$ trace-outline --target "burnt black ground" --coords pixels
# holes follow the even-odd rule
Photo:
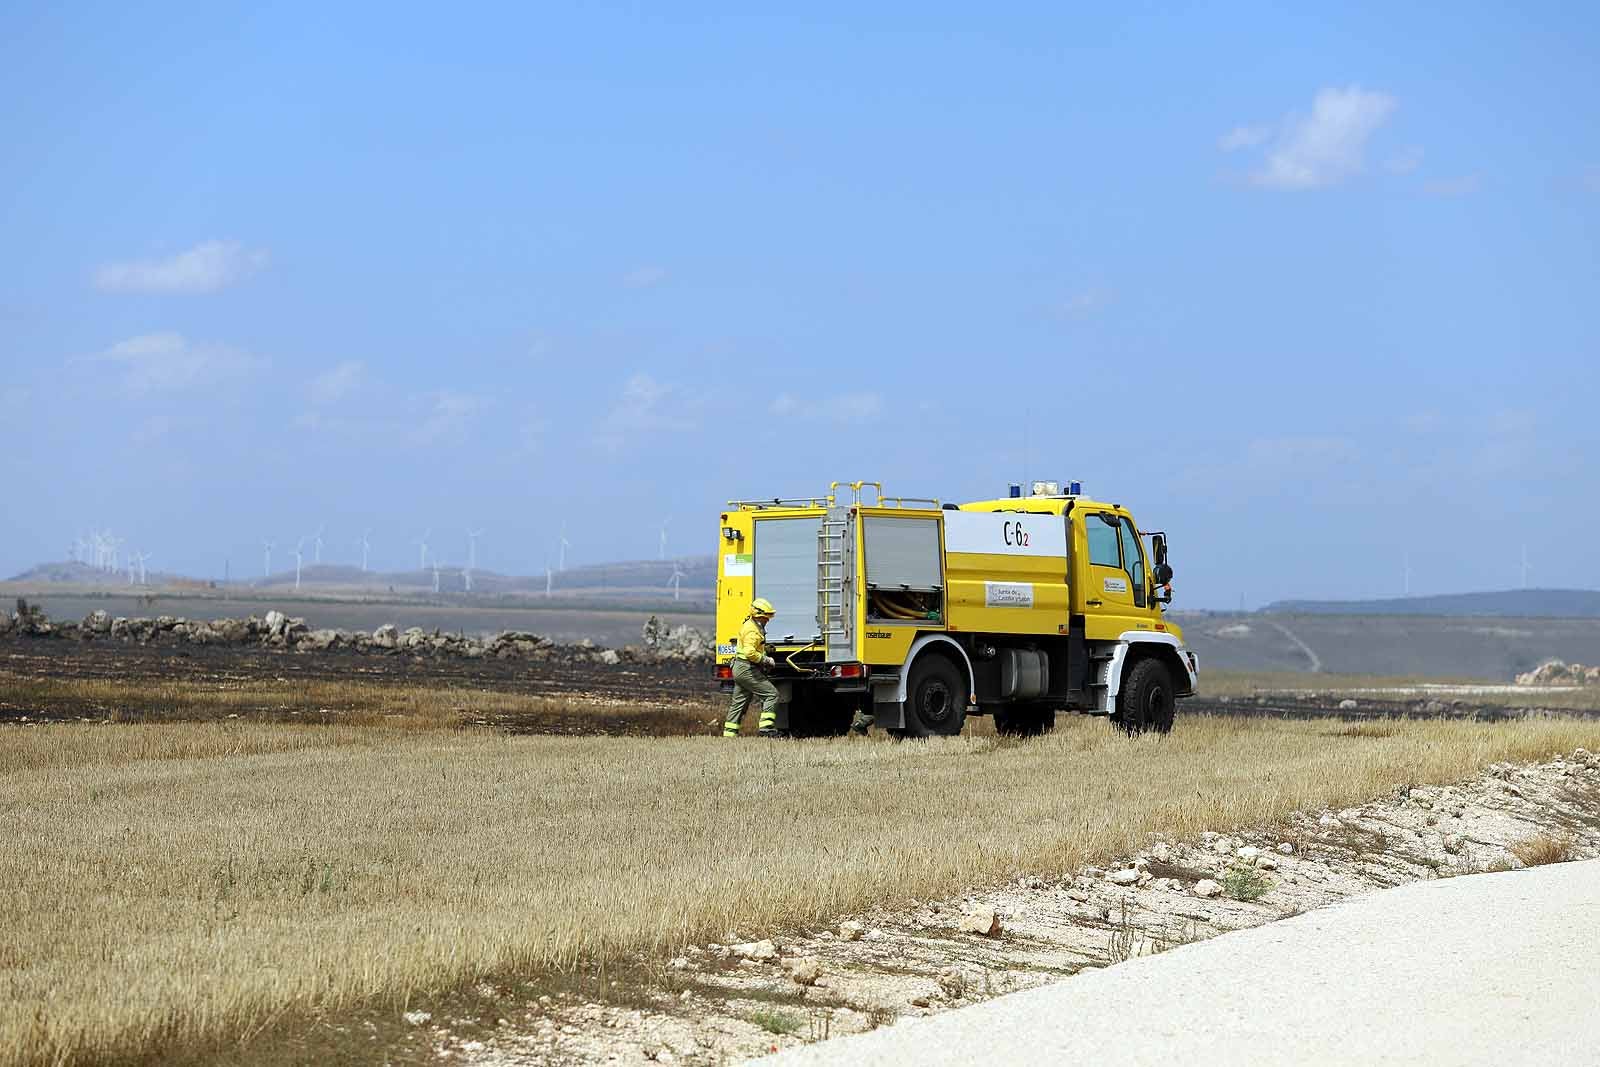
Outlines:
[[[513,709],[471,721],[516,733],[676,734],[709,732],[723,697],[717,690],[708,664],[679,662],[600,664],[581,649],[559,648],[544,660],[506,660],[363,653],[347,650],[298,652],[254,646],[199,646],[172,642],[145,646],[106,639],[7,637],[0,637],[0,669],[16,681],[0,684],[0,723],[117,718],[126,721],[217,718],[219,712],[136,700],[108,706],[104,699],[57,686],[43,692],[32,681],[102,680],[131,683],[178,682],[248,691],[249,686],[313,681],[487,691],[530,698],[525,710]],[[1494,703],[1493,696],[1459,699],[1361,697],[1357,709],[1339,709],[1342,693],[1223,698],[1199,697],[1181,702],[1179,716],[1201,714],[1278,718],[1330,718],[1355,722],[1400,718],[1470,718],[1489,720],[1543,716],[1597,718],[1600,712],[1512,708]],[[303,721],[328,709],[263,703],[224,706],[221,711],[266,721]]]
[[[596,664],[580,649],[559,649],[544,660],[504,660],[361,653],[350,650],[298,652],[254,646],[198,646],[174,642],[144,646],[106,639],[7,637],[0,637],[0,669],[18,681],[8,686],[0,679],[0,723],[102,719],[114,714],[121,721],[168,721],[218,716],[135,698],[109,708],[101,699],[60,686],[43,695],[29,681],[101,680],[135,684],[146,681],[190,683],[248,690],[250,685],[321,681],[362,683],[372,686],[460,688],[535,698],[573,698],[569,712],[561,700],[529,700],[526,711],[498,712],[481,723],[513,732],[628,734],[688,733],[707,729],[706,701],[720,701],[708,664],[683,662]],[[265,704],[223,707],[255,720],[302,721],[323,709]]]

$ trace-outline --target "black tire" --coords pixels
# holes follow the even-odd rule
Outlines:
[[[997,710],[994,714],[994,720],[997,733],[1003,736],[1034,737],[1049,733],[1054,729],[1056,714],[1054,709],[1019,708],[1015,709]]]
[[[904,708],[904,728],[889,731],[896,737],[956,736],[962,731],[970,696],[965,673],[943,655],[926,654],[916,660],[910,671]]]
[[[1165,664],[1154,658],[1142,658],[1128,670],[1117,698],[1117,713],[1112,718],[1113,723],[1129,735],[1137,735],[1148,731],[1164,734],[1172,730],[1176,704],[1175,691],[1170,672]]]

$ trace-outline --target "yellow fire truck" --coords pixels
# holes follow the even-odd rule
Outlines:
[[[716,673],[724,689],[730,688],[735,637],[754,596],[772,601],[777,613],[767,627],[781,702],[778,726],[800,736],[844,733],[858,707],[870,710],[876,724],[899,736],[958,735],[968,715],[991,714],[1000,734],[1037,735],[1052,729],[1058,710],[1101,714],[1128,733],[1171,730],[1176,699],[1196,693],[1197,662],[1161,609],[1172,600],[1165,534],[1141,531],[1126,508],[1084,497],[1078,483],[1035,482],[1028,496],[1014,483],[1006,498],[960,504],[886,496],[878,482],[833,483],[826,495],[810,498],[731,501],[722,514],[718,558]]]

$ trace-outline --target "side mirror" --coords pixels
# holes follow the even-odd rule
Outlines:
[[[1159,567],[1165,565],[1167,561],[1167,543],[1164,535],[1155,533],[1152,537],[1152,546],[1155,564]]]
[[[1164,562],[1158,562],[1153,569],[1153,575],[1154,581],[1157,586],[1164,586],[1170,583],[1173,577],[1173,570],[1170,565]]]

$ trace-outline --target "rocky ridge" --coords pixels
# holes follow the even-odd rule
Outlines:
[[[601,648],[588,641],[562,647],[544,636],[524,631],[505,631],[488,638],[383,624],[371,632],[309,627],[306,620],[270,610],[263,616],[198,620],[166,615],[149,618],[114,617],[101,609],[90,613],[78,622],[53,622],[42,610],[20,598],[13,613],[0,613],[0,636],[76,640],[109,640],[140,644],[176,644],[262,647],[302,652],[320,652],[342,648],[358,654],[407,654],[417,656],[529,660],[586,658],[601,665],[663,661],[708,662],[714,657],[708,636],[689,626],[666,627],[654,615],[644,624],[641,644],[620,649]]]
[[[1548,661],[1531,671],[1517,675],[1515,681],[1518,686],[1583,685],[1600,685],[1600,666],[1585,666],[1581,664],[1568,664],[1556,658]]]

